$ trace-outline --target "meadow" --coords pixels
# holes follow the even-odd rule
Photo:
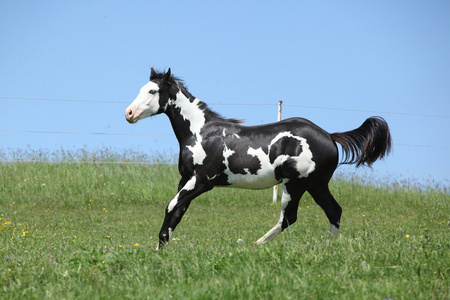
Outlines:
[[[41,163],[32,159],[0,164],[0,299],[450,299],[449,198],[446,188],[423,187],[370,184],[359,178],[336,178],[331,184],[331,190],[343,209],[340,237],[328,238],[329,224],[324,214],[307,193],[301,200],[298,221],[274,240],[262,246],[255,245],[255,241],[276,224],[279,217],[280,203],[272,204],[272,189],[259,191],[216,188],[194,200],[167,247],[162,251],[155,250],[166,204],[175,195],[179,176],[176,166],[155,160],[149,164],[126,163],[130,156],[96,155],[86,152],[74,159],[68,155],[63,163]],[[39,154],[41,159],[49,154]]]

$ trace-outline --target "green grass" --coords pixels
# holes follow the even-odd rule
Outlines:
[[[164,251],[155,251],[159,230],[163,220],[165,206],[175,194],[179,176],[176,167],[167,165],[63,163],[59,164],[19,162],[0,164],[0,299],[9,299],[283,299],[449,299],[450,253],[449,244],[449,198],[446,190],[375,186],[342,180],[332,181],[331,190],[343,208],[340,238],[330,239],[327,233],[329,225],[324,213],[307,194],[301,199],[298,222],[267,245],[257,246],[253,243],[278,222],[280,204],[271,205],[272,190],[257,191],[228,189],[215,189],[195,199],[173,236],[173,240]]]

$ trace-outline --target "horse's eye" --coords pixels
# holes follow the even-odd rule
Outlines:
[[[150,90],[149,93],[151,94],[155,94],[156,92],[156,90]]]

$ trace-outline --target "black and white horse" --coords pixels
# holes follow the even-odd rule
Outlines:
[[[338,150],[336,142],[342,146],[344,157],[341,164],[369,165],[388,154],[391,147],[391,138],[389,128],[385,120],[379,117],[368,118],[359,128],[347,132],[330,134],[308,120],[301,118],[293,118],[270,124],[255,126],[242,126],[237,119],[225,119],[208,108],[206,104],[189,93],[181,80],[171,75],[170,69],[166,72],[158,72],[152,69],[149,82],[142,87],[138,96],[125,111],[125,116],[128,122],[135,123],[139,120],[156,114],[165,113],[169,118],[180,146],[179,161],[179,170],[181,177],[178,187],[178,192],[165,209],[165,218],[159,236],[158,249],[169,243],[171,236],[193,199],[216,186],[224,186],[249,189],[265,189],[282,182],[281,214],[277,224],[256,242],[262,244],[272,239],[296,221],[299,201],[304,192],[308,191],[330,220],[330,235],[338,235],[339,226],[342,209],[329,191],[328,184],[338,164]]]

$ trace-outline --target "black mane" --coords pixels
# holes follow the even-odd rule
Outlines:
[[[191,102],[196,99],[188,90],[183,79],[180,78],[171,74],[167,82],[174,87],[180,90]],[[235,118],[228,119],[223,117],[219,114],[210,109],[207,104],[200,100],[199,107],[206,112],[206,114],[212,118],[217,119],[228,122],[231,122],[236,124],[243,123],[243,120],[233,119]],[[154,70],[151,75],[150,81],[157,81],[162,80],[166,72],[162,71],[158,71]]]

